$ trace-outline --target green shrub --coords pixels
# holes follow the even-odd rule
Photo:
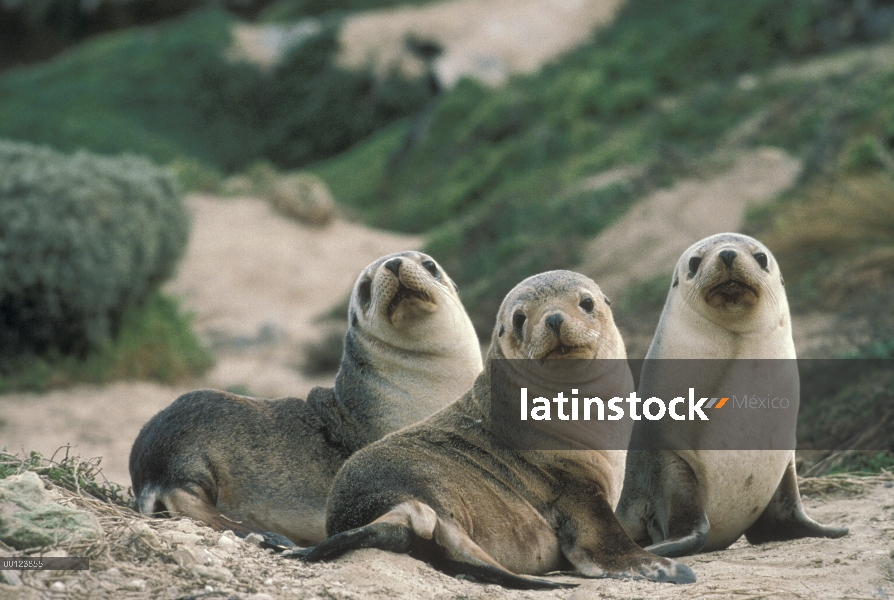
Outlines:
[[[45,148],[20,143],[0,142],[0,320],[0,354],[61,352],[83,354],[116,335],[123,314],[129,308],[146,300],[172,273],[185,248],[189,232],[188,216],[172,175],[143,158],[131,156],[108,158],[81,152],[70,157]]]
[[[128,308],[122,316],[118,335],[101,343],[83,356],[71,356],[52,350],[43,355],[24,354],[5,358],[0,364],[0,393],[16,390],[38,391],[80,383],[99,384],[114,380],[148,379],[170,384],[185,381],[200,375],[213,365],[213,357],[192,331],[192,316],[183,314],[177,302],[157,291],[144,303]]]

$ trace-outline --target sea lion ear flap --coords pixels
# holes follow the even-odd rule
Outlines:
[[[785,287],[785,283],[784,279],[780,274],[780,282],[783,287]]]
[[[454,291],[458,293],[459,291],[458,285],[451,279],[450,278],[450,283],[452,284]]]
[[[498,337],[502,337],[504,335],[505,331],[505,326],[502,324],[501,323],[498,333]]]
[[[606,305],[611,306],[611,302],[609,298],[605,295],[603,293],[603,298],[606,304]]]
[[[677,274],[676,273],[672,284],[672,288],[674,288],[678,286],[679,282],[679,275]]]

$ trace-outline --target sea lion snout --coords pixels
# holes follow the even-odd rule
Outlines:
[[[385,268],[392,272],[395,276],[399,278],[400,276],[399,270],[403,260],[399,258],[395,258],[390,260],[385,263]]]
[[[561,339],[561,328],[565,318],[560,312],[556,312],[548,315],[545,319],[545,324],[547,328],[551,330]]]
[[[726,266],[727,270],[732,270],[733,263],[737,255],[736,251],[732,249],[725,249],[720,251],[718,255],[723,264]]]
[[[686,251],[680,259],[672,288],[676,288],[682,279],[685,283],[684,288],[692,285],[691,293],[686,291],[687,302],[700,298],[705,305],[719,314],[731,311],[737,316],[743,311],[756,306],[767,287],[766,279],[772,268],[768,252],[757,240],[738,234],[721,234],[699,242]]]
[[[585,359],[602,358],[605,353],[610,353],[623,344],[613,322],[608,300],[592,279],[569,271],[553,271],[528,278],[508,294],[499,312],[493,340],[493,348],[498,348],[504,358],[520,358],[540,361],[555,358],[570,358]]]
[[[445,274],[431,258],[421,253],[409,252],[400,255],[384,259],[370,269],[373,304],[387,320],[393,324],[405,317],[410,317],[419,313],[431,313],[437,310],[439,301],[449,284]]]

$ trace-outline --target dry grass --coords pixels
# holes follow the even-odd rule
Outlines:
[[[847,175],[817,183],[808,188],[795,202],[777,205],[776,217],[770,231],[761,234],[761,238],[783,263],[784,272],[797,276],[810,272],[821,262],[836,261],[838,268],[825,281],[831,292],[838,294],[856,284],[877,279],[881,272],[894,277],[894,248],[891,244],[894,239],[894,176],[883,171],[870,174]],[[856,261],[848,260],[856,256],[861,257]]]
[[[894,472],[882,468],[878,474],[872,475],[856,475],[844,473],[814,477],[805,477],[799,478],[798,485],[802,496],[812,497],[819,496],[823,497],[835,494],[854,495],[862,494],[870,487],[880,483],[894,482]]]

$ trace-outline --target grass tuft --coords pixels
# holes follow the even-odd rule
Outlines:
[[[130,488],[108,482],[102,473],[100,465],[101,457],[86,459],[78,455],[74,456],[70,454],[72,447],[66,445],[58,449],[50,458],[46,458],[40,453],[33,451],[26,456],[9,453],[4,447],[0,452],[0,479],[28,472],[34,472],[54,484],[77,494],[89,496],[117,506],[130,507],[132,499]],[[65,455],[57,460],[57,456],[63,451]]]

